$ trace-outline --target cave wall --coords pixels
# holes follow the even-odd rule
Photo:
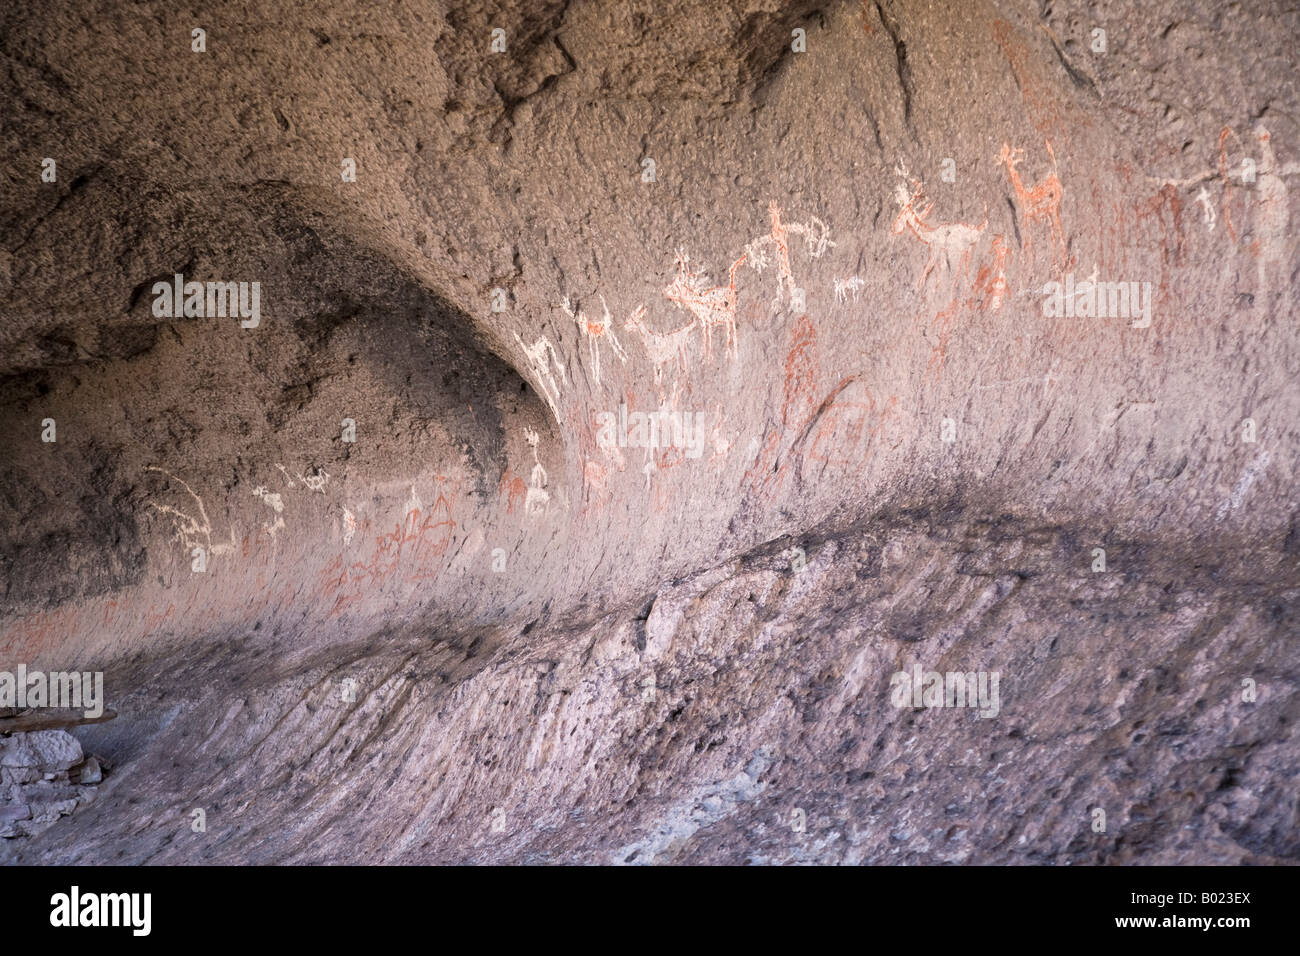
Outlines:
[[[1285,4],[751,2],[416,4],[377,12],[301,3],[11,5],[0,13],[9,162],[0,184],[1,438],[0,663],[105,670],[117,719],[80,732],[114,762],[99,799],[31,842],[0,847],[27,860],[327,860],[381,846],[387,860],[1226,860],[1294,858],[1295,796],[1269,791],[1279,772],[1294,774],[1297,427],[1293,186],[1300,164],[1294,60],[1300,16]],[[1003,671],[1007,703],[999,720],[891,707],[889,677],[914,665]],[[156,282],[260,282],[260,318],[158,315]],[[1135,315],[1048,314],[1049,286],[1133,282],[1147,310]],[[697,445],[643,449],[608,427],[622,410],[688,415]],[[221,838],[173,845],[166,836],[194,805],[208,806]],[[1126,826],[1092,833],[1087,811],[1101,802]],[[797,804],[815,823],[796,838],[780,824]],[[1244,678],[1267,688],[1258,702],[1239,701]]]

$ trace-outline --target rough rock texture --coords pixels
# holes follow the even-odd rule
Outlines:
[[[102,670],[115,720],[76,733],[114,765],[96,800],[33,838],[0,843],[0,859],[24,862],[1296,862],[1300,534],[1295,495],[1300,409],[1294,185],[1300,168],[1299,14],[1290,3],[1038,2],[409,3],[381,10],[320,3],[68,3],[0,9],[1,130],[10,160],[0,181],[0,668]],[[158,289],[184,281],[260,283],[260,319],[160,313]],[[994,713],[898,697],[895,675],[916,669],[1000,677]],[[646,448],[616,425],[622,411],[687,416],[683,445]],[[1134,283],[1135,307],[1085,293],[1054,311],[1047,284]]]
[[[96,795],[95,787],[102,779],[102,768],[96,758],[84,756],[79,740],[64,730],[49,730],[0,735],[0,837],[12,838],[36,836],[48,829],[61,817],[92,801]]]

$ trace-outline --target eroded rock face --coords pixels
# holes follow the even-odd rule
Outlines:
[[[97,758],[85,755],[77,739],[64,729],[0,734],[0,838],[34,837],[46,831],[60,818],[91,802],[97,793],[94,785],[103,781],[102,769]]]
[[[97,799],[38,835],[3,842],[0,855],[24,862],[442,861],[737,862],[1284,862],[1296,859],[1297,683],[1297,258],[1291,191],[1300,168],[1294,65],[1300,21],[1280,3],[1247,15],[1199,3],[1085,4],[739,3],[428,5],[383,12],[235,3],[189,12],[147,2],[105,14],[73,1],[59,18],[20,2],[0,13],[11,165],[0,194],[3,375],[0,668],[103,670],[115,721],[76,730],[86,748],[114,762]]]

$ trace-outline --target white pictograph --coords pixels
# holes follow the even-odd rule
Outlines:
[[[278,533],[286,527],[283,517],[284,506],[281,494],[268,492],[264,486],[258,486],[251,493],[274,511],[274,521],[263,523],[262,530],[271,537],[273,545],[278,545]]]
[[[545,336],[539,336],[531,346],[525,344],[516,331],[514,336],[525,354],[537,378],[537,384],[553,413],[559,418],[558,405],[561,388],[560,381],[567,382],[565,370],[555,349]],[[551,370],[553,364],[555,370],[559,374],[559,382]]]
[[[653,366],[655,383],[661,395],[664,371],[675,361],[681,372],[686,373],[689,356],[690,337],[697,324],[694,320],[682,327],[666,332],[658,332],[648,327],[644,320],[646,309],[640,305],[626,321],[625,329],[638,333]]]
[[[865,285],[865,281],[855,275],[846,279],[834,278],[834,291],[835,301],[839,303],[847,302],[851,298],[854,302],[858,301],[860,291]]]
[[[1217,219],[1217,215],[1213,203],[1209,194],[1205,187],[1201,186],[1196,198],[1196,202],[1201,206],[1203,214],[1203,221],[1206,225],[1208,231],[1214,231]]]
[[[687,310],[700,325],[703,335],[703,356],[706,361],[712,357],[711,342],[714,325],[722,326],[725,336],[725,353],[730,360],[736,357],[736,327],[735,314],[737,297],[736,272],[746,260],[745,255],[734,262],[728,271],[728,286],[710,287],[706,278],[689,270],[689,257],[685,251],[679,251],[675,263],[677,271],[671,284],[663,290],[664,296],[675,305]]]
[[[322,469],[316,469],[317,474],[307,475],[300,473],[296,475],[297,481],[313,492],[324,494],[324,488],[328,483],[330,475]],[[289,488],[296,487],[294,477],[280,463],[274,466],[282,472]]]
[[[818,259],[836,244],[829,239],[830,229],[818,218],[812,217],[807,224],[795,223],[785,224],[782,219],[781,207],[773,200],[769,205],[770,230],[768,235],[757,238],[745,247],[745,259],[752,268],[760,274],[771,264],[774,256],[777,270],[777,294],[773,301],[773,306],[779,308],[789,298],[794,301],[798,287],[794,277],[790,261],[789,234],[804,236],[808,255],[812,259]]]
[[[614,330],[612,317],[602,294],[601,299],[604,318],[592,321],[581,308],[575,314],[568,299],[564,299],[561,306],[562,310],[577,323],[582,333],[587,337],[593,372],[594,383],[599,387],[601,380],[600,342],[607,341],[616,358],[626,365],[627,355],[617,338]]]
[[[172,506],[149,502],[148,507],[168,517],[172,524],[174,536],[188,553],[199,546],[209,555],[221,555],[234,552],[236,548],[234,528],[230,528],[230,543],[213,545],[211,540],[212,528],[202,499],[187,483],[159,467],[149,465],[145,470],[158,472],[183,487],[193,500],[197,510],[197,517]]]
[[[540,462],[538,455],[538,446],[540,439],[537,432],[526,428],[524,432],[526,441],[532,449],[535,461],[531,474],[531,479],[525,502],[525,513],[531,516],[537,516],[545,514],[549,505],[550,495],[546,488],[549,480],[547,472]]]
[[[942,262],[945,270],[956,277],[965,276],[975,246],[987,225],[987,213],[983,224],[976,226],[959,222],[933,225],[926,221],[935,203],[930,202],[918,211],[916,207],[919,200],[924,201],[924,185],[920,180],[912,179],[913,190],[910,194],[902,181],[895,186],[895,200],[901,208],[892,226],[892,232],[896,235],[908,230],[929,249],[929,257],[917,284],[918,289],[923,288],[931,272]],[[894,172],[907,179],[906,167],[899,164]]]
[[[1263,294],[1288,288],[1288,243],[1290,214],[1287,188],[1283,176],[1300,171],[1300,164],[1290,163],[1283,167],[1277,161],[1271,142],[1270,132],[1262,125],[1257,125],[1253,131],[1260,147],[1261,157],[1258,167],[1253,225],[1259,244],[1257,267],[1257,287]]]

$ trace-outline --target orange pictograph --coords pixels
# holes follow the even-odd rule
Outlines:
[[[958,295],[936,315],[937,329],[937,341],[933,348],[928,362],[925,376],[926,380],[937,380],[942,373],[946,361],[948,345],[954,320],[962,309],[995,313],[1000,311],[1007,298],[1008,286],[1006,275],[1006,265],[1011,253],[1003,236],[999,234],[992,237],[990,244],[991,260],[980,267],[967,295],[964,300]]]
[[[815,216],[806,223],[784,223],[780,206],[774,200],[768,205],[769,232],[746,245],[742,254],[729,265],[726,285],[716,285],[703,273],[693,271],[687,251],[678,249],[672,279],[662,291],[665,299],[691,316],[689,323],[662,331],[648,322],[646,305],[639,305],[624,322],[624,331],[638,335],[651,362],[655,385],[661,402],[665,395],[665,378],[675,366],[680,376],[686,376],[692,362],[692,335],[698,328],[702,341],[702,363],[712,360],[714,331],[721,329],[726,360],[734,362],[738,357],[737,312],[739,305],[738,273],[745,264],[760,273],[775,263],[778,289],[773,307],[780,308],[788,299],[799,313],[805,309],[803,292],[799,288],[791,267],[790,236],[803,237],[809,258],[818,259],[834,246],[828,226]],[[589,338],[594,376],[598,385],[600,377],[599,342],[607,340],[621,362],[626,357],[613,335],[613,325],[606,307],[604,321],[592,322],[565,302],[563,307]],[[547,384],[549,342],[541,338],[526,352],[543,385]],[[762,317],[751,301],[744,314],[757,322]],[[681,384],[675,375],[672,383]]]
[[[938,327],[938,339],[931,351],[924,378],[925,381],[937,381],[942,374],[946,362],[948,345],[952,324],[959,309],[959,302],[955,301],[935,316]]]
[[[1009,254],[1009,250],[1002,234],[992,236],[991,245],[992,261],[980,268],[972,287],[973,307],[979,310],[996,313],[1000,311],[1005,301],[1008,290],[1005,269]]]
[[[1024,252],[1029,253],[1031,241],[1029,225],[1039,222],[1046,222],[1049,226],[1054,258],[1060,267],[1066,266],[1066,248],[1064,234],[1060,218],[1060,206],[1063,196],[1063,188],[1056,171],[1056,160],[1050,143],[1044,144],[1052,162],[1052,171],[1040,182],[1027,190],[1020,177],[1017,167],[1024,158],[1024,151],[1019,148],[1013,149],[1004,141],[998,160],[999,164],[1005,165],[1019,205],[1024,225],[1022,232],[1022,244]]]
[[[897,407],[898,397],[892,395],[884,405],[877,402],[871,391],[853,377],[841,382],[823,402],[820,413],[815,420],[806,458],[829,466],[850,467],[860,465],[863,457],[878,442]]]
[[[450,501],[444,489],[445,477],[438,475],[437,494],[433,503],[426,507],[412,488],[403,520],[394,523],[391,531],[379,535],[367,559],[348,564],[342,551],[322,572],[319,583],[322,594],[335,600],[328,615],[333,616],[385,585],[400,581],[411,583],[432,581],[443,571],[442,559],[453,540],[456,523],[453,519]]]
[[[735,315],[737,298],[736,273],[747,258],[744,254],[730,266],[727,286],[710,287],[707,279],[689,270],[689,257],[685,251],[679,251],[675,263],[677,271],[671,283],[663,291],[664,297],[675,305],[685,309],[694,317],[701,327],[703,336],[703,356],[706,361],[712,357],[711,342],[714,325],[721,325],[725,334],[725,353],[730,360],[736,357],[736,324]]]
[[[600,342],[608,342],[611,350],[620,362],[626,364],[627,356],[616,336],[613,326],[613,320],[603,296],[601,298],[604,318],[592,319],[581,309],[575,314],[568,299],[563,300],[561,307],[565,314],[574,319],[583,335],[587,338],[595,385],[600,386],[601,370]]]
[[[923,182],[909,175],[905,164],[900,161],[894,171],[903,180],[895,185],[895,199],[900,209],[892,225],[893,234],[909,232],[929,249],[928,259],[917,281],[917,290],[923,290],[931,274],[938,268],[951,276],[950,296],[936,315],[937,335],[925,373],[927,379],[934,379],[943,371],[952,325],[963,310],[1000,313],[1008,297],[1007,266],[1011,253],[1002,234],[992,236],[988,249],[988,259],[980,265],[973,282],[968,282],[970,266],[988,226],[988,212],[986,207],[983,221],[978,226],[962,222],[930,223],[929,218],[935,203],[926,199]],[[837,281],[837,295],[849,296],[849,287]]]
[[[1182,258],[1183,231],[1182,216],[1184,202],[1176,186],[1167,183],[1153,197],[1136,202],[1133,207],[1133,219],[1135,227],[1145,230],[1148,221],[1154,221],[1159,232],[1159,241],[1155,244],[1159,251],[1161,267],[1157,301],[1162,308],[1170,302],[1170,285],[1174,267],[1180,263]]]
[[[789,350],[784,365],[785,372],[780,424],[770,428],[756,451],[756,458],[745,473],[745,484],[757,495],[769,500],[778,494],[788,477],[790,461],[782,461],[781,448],[783,441],[797,441],[790,437],[805,428],[815,409],[817,385],[821,372],[817,356],[817,332],[810,316],[806,314],[799,317],[791,330]]]
[[[584,473],[584,495],[587,508],[597,512],[603,509],[604,503],[608,496],[607,485],[607,472],[603,465],[593,459],[585,462]]]
[[[81,608],[69,604],[50,610],[38,611],[14,620],[0,642],[0,651],[8,660],[30,660],[47,647],[54,646],[71,631],[80,615]],[[168,605],[168,616],[174,609],[174,605]],[[110,602],[111,607],[116,608],[116,602]],[[151,603],[150,614],[154,610]]]
[[[1235,132],[1229,127],[1225,126],[1221,131],[1218,142],[1219,154],[1219,171],[1224,190],[1223,209],[1226,228],[1230,238],[1235,242],[1237,237],[1231,213],[1231,201],[1232,189],[1227,162],[1227,142],[1230,137],[1240,145],[1240,141]]]
[[[513,473],[510,469],[506,468],[500,481],[498,490],[500,495],[506,498],[507,515],[513,513],[517,507],[522,506],[526,498],[527,486],[521,477]]]
[[[441,571],[438,560],[448,550],[456,524],[452,519],[450,504],[443,487],[446,478],[437,476],[437,494],[433,503],[426,508],[414,501],[407,513],[405,524],[390,535],[380,537],[379,544],[391,556],[393,568],[405,560],[410,575],[419,580],[428,580],[436,577]]]
[[[927,221],[935,203],[929,201],[918,211],[917,204],[925,200],[923,182],[907,176],[906,168],[900,164],[895,171],[900,176],[911,179],[913,189],[910,193],[902,181],[895,186],[895,198],[900,210],[892,225],[892,234],[900,234],[907,229],[929,250],[929,257],[917,284],[917,289],[922,289],[933,270],[942,262],[946,271],[954,276],[954,282],[959,281],[967,272],[974,247],[987,226],[987,211],[984,221],[978,226],[960,222],[933,224]]]
[[[795,300],[798,287],[790,264],[789,235],[794,234],[804,237],[809,258],[818,259],[835,243],[829,239],[829,228],[818,218],[812,217],[807,224],[783,222],[781,207],[773,200],[769,205],[770,230],[768,235],[757,238],[745,247],[745,258],[755,271],[761,274],[771,263],[774,255],[777,272],[777,293],[773,301],[773,308],[780,308],[788,296],[791,301]]]

